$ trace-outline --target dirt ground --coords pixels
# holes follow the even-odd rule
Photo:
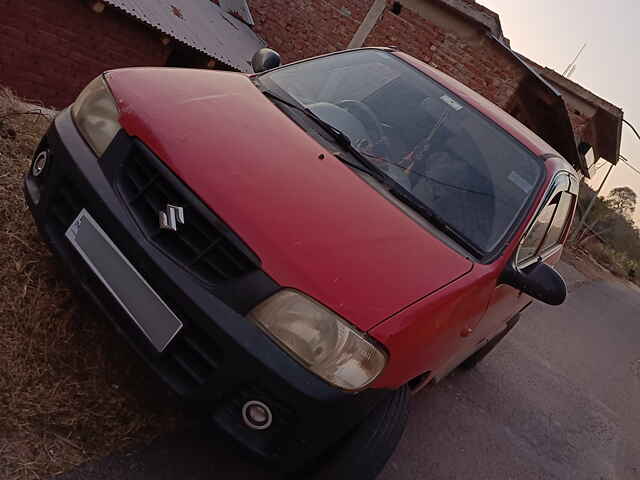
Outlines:
[[[147,372],[104,319],[79,302],[69,289],[60,269],[38,235],[23,198],[21,177],[29,167],[32,153],[51,120],[31,107],[25,107],[6,90],[0,88],[0,478],[4,480],[40,479],[63,472],[85,461],[102,456],[131,444],[148,441],[174,426],[178,416],[178,408],[165,390]]]
[[[591,280],[595,280],[600,279],[619,282],[633,289],[640,291],[638,284],[632,282],[627,279],[615,275],[602,265],[598,263],[595,259],[587,250],[579,248],[566,247],[563,253],[562,260],[570,264]]]

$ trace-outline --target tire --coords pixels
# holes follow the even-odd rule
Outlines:
[[[394,392],[371,412],[369,416],[349,434],[316,462],[316,466],[311,473],[297,478],[308,478],[312,480],[333,480],[346,479],[373,480],[378,476],[395,450],[402,436],[408,419],[409,387],[404,386]]]
[[[500,342],[518,322],[520,318],[519,313],[507,322],[507,327],[482,347],[461,363],[459,367],[464,370],[471,370],[487,356]]]

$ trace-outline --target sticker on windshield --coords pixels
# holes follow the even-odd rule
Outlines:
[[[456,111],[460,111],[463,107],[448,95],[444,95],[440,97],[441,100],[452,108]]]
[[[532,190],[533,186],[526,180],[516,172],[512,171],[508,177],[510,181],[516,185],[526,193],[528,193]]]

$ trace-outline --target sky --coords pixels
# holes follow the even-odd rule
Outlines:
[[[583,44],[588,43],[570,79],[624,110],[624,119],[640,130],[640,27],[640,1],[636,0],[516,0],[479,0],[478,2],[499,14],[505,36],[511,40],[511,47],[540,64],[562,73],[576,55]],[[602,190],[602,195],[619,186],[630,186],[640,196],[640,176],[621,162],[613,170]],[[628,126],[623,125],[621,153],[640,171],[640,141]],[[601,168],[589,183],[594,188],[599,187],[609,164]],[[640,221],[640,201],[637,207],[636,221]]]

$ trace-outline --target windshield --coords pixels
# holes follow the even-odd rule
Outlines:
[[[489,252],[496,248],[527,204],[542,173],[541,162],[528,150],[502,129],[431,78],[389,53],[372,49],[342,53],[299,63],[264,74],[259,78],[263,87],[285,93],[325,121],[347,135],[356,149],[379,166],[382,171],[444,221],[461,236],[479,250]]]

